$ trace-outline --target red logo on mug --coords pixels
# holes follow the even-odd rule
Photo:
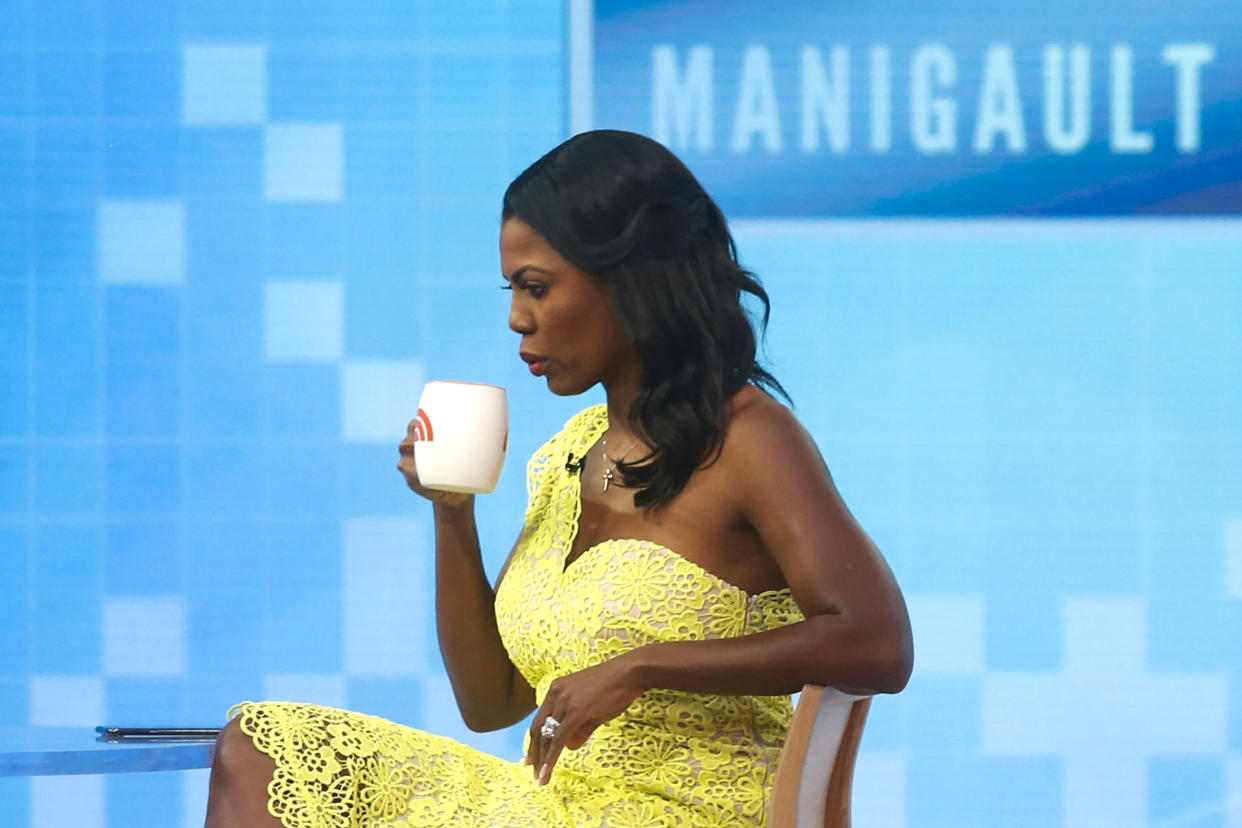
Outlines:
[[[413,437],[414,441],[432,441],[435,437],[430,419],[424,410],[419,408],[416,418]]]

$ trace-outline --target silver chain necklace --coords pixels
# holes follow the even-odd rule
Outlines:
[[[606,450],[607,442],[605,437],[601,437],[601,453],[606,462],[610,464],[601,474],[602,480],[602,491],[607,492],[610,484],[615,476],[614,471],[617,467],[618,460],[615,460],[608,455]],[[636,439],[626,451],[619,459],[623,462],[628,455],[634,448],[638,444]]]

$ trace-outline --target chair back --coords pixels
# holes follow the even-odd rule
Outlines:
[[[850,805],[854,767],[865,721],[871,701],[870,696],[853,696],[831,688],[808,684],[802,689],[773,784],[768,815],[768,828],[850,828]]]

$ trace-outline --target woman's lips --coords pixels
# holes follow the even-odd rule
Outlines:
[[[548,360],[541,355],[525,352],[521,352],[520,357],[527,363],[531,373],[537,376],[543,375],[546,371]]]

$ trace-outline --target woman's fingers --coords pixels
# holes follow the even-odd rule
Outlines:
[[[543,706],[533,718],[529,736],[527,756],[525,762],[532,767],[537,780],[542,764],[543,754],[547,741],[542,734],[542,728],[549,714]]]
[[[588,740],[600,723],[601,722],[588,722],[578,727],[573,731],[566,730],[566,735],[563,741],[564,747],[570,750],[576,750],[582,746]]]
[[[543,701],[532,720],[525,763],[531,764],[539,784],[546,784],[563,750],[575,750],[581,748],[600,725],[612,719],[632,703],[643,691],[638,687],[617,686],[618,669],[624,672],[624,666],[619,658],[553,680]],[[549,722],[555,722],[549,739],[544,734],[544,726]]]
[[[537,767],[537,778],[540,784],[547,784],[553,770],[564,749],[576,750],[584,744],[598,726],[598,722],[586,722],[578,725],[571,715],[557,730],[556,736],[551,740],[545,740],[540,763]]]
[[[423,486],[420,481],[414,456],[414,446],[416,442],[414,435],[415,420],[411,422],[407,429],[406,438],[400,442],[398,448],[400,457],[396,467],[403,475],[408,487],[417,494],[436,503],[452,507],[464,506],[474,496],[468,494],[447,492],[429,489]]]
[[[578,725],[572,717],[567,717],[564,723],[557,730],[556,737],[547,743],[543,751],[542,763],[538,768],[538,780],[540,784],[547,784],[555,765],[564,749],[577,750],[586,742],[597,727],[599,723],[589,721]]]
[[[549,779],[553,768],[563,748],[563,738],[559,733],[550,743],[540,766],[537,779],[540,785],[546,785]]]
[[[529,745],[525,763],[531,765],[537,782],[542,785],[547,784],[554,766],[562,750],[567,746],[567,738],[573,731],[573,715],[566,713],[559,715],[552,714],[549,697],[533,718],[530,730]],[[545,726],[550,722],[554,725],[549,729],[552,734],[550,738],[546,735]]]
[[[404,445],[402,443],[401,456],[397,464],[397,468],[404,476],[407,484],[410,489],[425,497],[431,496],[423,488],[420,484],[413,455],[412,446],[408,454],[404,449]]]
[[[539,766],[538,761],[540,754],[543,740],[541,736],[541,729],[547,714],[546,706],[541,706],[534,715],[530,726],[526,759],[526,763],[533,766],[537,772]]]
[[[414,457],[414,426],[416,421],[411,421],[407,429],[407,436],[400,442],[398,447],[400,458],[397,464],[397,468],[405,477],[408,487],[416,493],[424,497],[434,500],[436,494],[422,487],[419,480]]]

